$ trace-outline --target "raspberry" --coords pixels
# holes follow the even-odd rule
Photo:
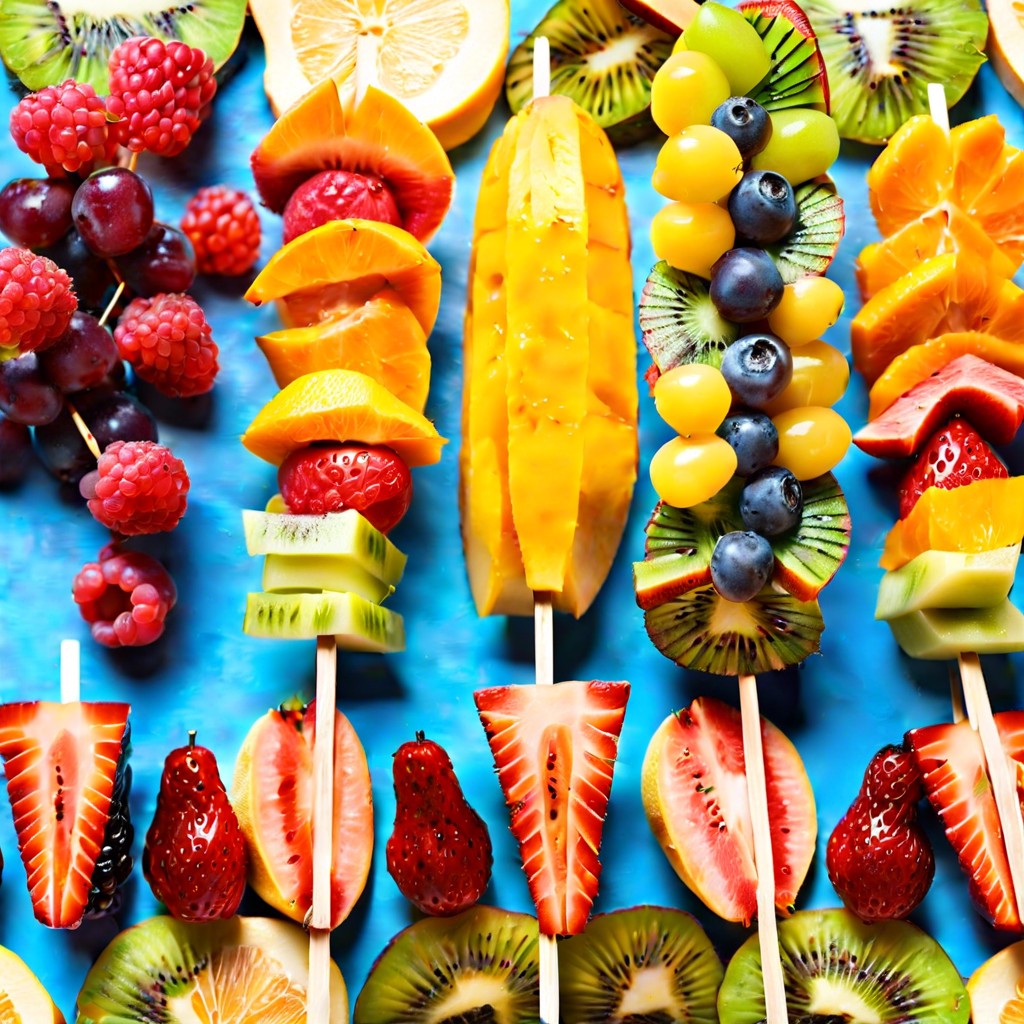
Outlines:
[[[148,151],[163,157],[176,156],[188,145],[216,91],[213,61],[202,50],[178,41],[166,42],[158,38],[134,37],[118,45],[110,55],[108,111],[118,118],[114,131],[122,145],[134,152]]]
[[[69,79],[59,85],[49,86],[23,98],[13,109],[10,116],[10,130],[17,147],[43,166],[51,177],[63,177],[66,173],[87,175],[96,164],[109,164],[116,154],[118,143],[109,121],[104,103],[91,86]]]
[[[10,247],[0,250],[0,348],[17,347],[22,354],[48,347],[64,334],[78,305],[69,275],[51,260],[25,249]]]
[[[174,529],[186,511],[189,478],[182,461],[173,456],[169,449],[151,441],[115,441],[106,448],[98,461],[97,469],[83,477],[80,483],[80,491],[94,517],[104,526],[123,535],[141,535]]]
[[[116,544],[109,544],[101,551],[96,562],[86,563],[75,577],[72,588],[73,597],[84,620],[89,623],[94,640],[108,647],[141,646],[151,643],[163,635],[166,617],[176,602],[176,587],[170,575],[160,562],[144,553],[120,550]]]
[[[191,297],[183,294],[160,294],[150,298],[136,298],[126,307],[113,334],[121,357],[130,363],[139,377],[170,397],[188,397],[210,392],[219,369],[218,349],[203,310]]]
[[[199,272],[232,276],[244,274],[254,265],[259,255],[261,232],[259,218],[251,199],[243,192],[224,185],[218,185],[200,189],[187,205],[180,227],[193,244]]]

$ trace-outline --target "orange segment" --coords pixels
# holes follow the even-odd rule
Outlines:
[[[275,253],[247,291],[245,299],[256,304],[278,299],[281,316],[287,327],[308,326],[358,309],[384,288],[392,288],[409,308],[426,334],[431,331],[439,309],[441,281],[439,265],[418,240],[403,229],[375,221],[355,219],[329,222],[294,239]]]
[[[316,372],[299,378],[284,388],[259,411],[241,441],[251,452],[277,466],[293,451],[317,442],[355,442],[392,447],[411,467],[439,462],[442,445],[446,443],[429,420],[397,398],[370,377],[356,371],[335,369]]]
[[[990,115],[952,127],[949,138],[953,162],[953,184],[949,195],[964,210],[972,210],[998,169],[1004,157],[1005,141],[1005,131],[996,116]]]
[[[869,396],[869,421],[880,415],[902,395],[961,355],[971,354],[1024,378],[1024,344],[1004,340],[995,336],[978,332],[962,332],[941,335],[908,349],[893,360],[871,388]]]
[[[1019,544],[1024,536],[1024,476],[1005,479],[985,479],[951,490],[933,487],[925,491],[907,518],[897,522],[887,537],[880,565],[887,570],[896,569],[928,550],[975,553]]]
[[[278,386],[283,388],[297,378],[316,371],[334,368],[356,370],[371,377],[404,402],[419,412],[423,411],[429,390],[431,361],[423,329],[401,297],[393,289],[384,288],[359,308],[307,327],[296,327],[275,332],[256,339],[268,361]]]

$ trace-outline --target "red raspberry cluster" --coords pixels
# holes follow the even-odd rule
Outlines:
[[[51,260],[26,249],[10,247],[0,250],[0,348],[15,348],[24,353],[48,347],[64,334],[78,305],[69,275]]]
[[[200,272],[231,276],[245,274],[258,260],[261,238],[260,221],[252,200],[243,192],[224,185],[201,188],[188,204],[180,227],[192,243]]]

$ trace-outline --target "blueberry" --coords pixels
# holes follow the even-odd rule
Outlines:
[[[731,602],[743,602],[753,599],[763,588],[771,577],[774,566],[774,554],[769,541],[763,536],[751,531],[733,531],[722,536],[718,539],[711,558],[710,569],[713,586],[721,597]]]
[[[723,357],[721,371],[737,403],[757,409],[763,406],[782,391],[792,379],[793,365],[792,356],[788,346],[775,335],[765,333],[745,335],[728,347]]]
[[[729,97],[717,107],[711,116],[711,125],[727,134],[735,143],[745,161],[763,150],[772,136],[772,122],[765,108],[750,97]]]
[[[747,323],[763,319],[776,308],[783,295],[784,283],[780,273],[770,255],[762,249],[750,247],[739,247],[728,251],[718,259],[711,269],[710,297],[721,316],[736,323]]]
[[[759,245],[766,245],[779,241],[790,234],[796,222],[797,210],[792,185],[781,175],[771,170],[754,170],[746,173],[730,194],[728,202],[728,209],[737,234]]]
[[[736,475],[747,477],[772,463],[778,452],[778,432],[771,418],[764,413],[747,409],[739,409],[727,417],[717,431],[718,435],[727,441],[734,450],[737,457]]]
[[[740,512],[745,526],[765,536],[776,536],[791,530],[800,522],[803,509],[803,495],[800,483],[790,470],[777,466],[770,466],[755,473],[748,479],[740,497]]]

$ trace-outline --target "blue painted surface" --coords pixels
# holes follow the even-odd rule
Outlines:
[[[273,309],[251,310],[240,300],[247,282],[204,280],[193,289],[210,316],[223,358],[210,421],[202,430],[161,424],[161,437],[185,460],[193,480],[188,513],[178,530],[149,543],[177,579],[180,597],[165,640],[151,649],[115,656],[93,645],[69,595],[72,575],[105,544],[105,533],[76,500],[65,500],[40,468],[18,493],[0,496],[0,699],[58,699],[58,640],[69,636],[83,639],[83,697],[126,700],[133,705],[135,855],[152,816],[163,758],[195,727],[229,778],[243,737],[254,718],[295,692],[313,694],[314,646],[250,640],[239,631],[246,592],[259,586],[261,565],[245,556],[239,509],[261,506],[275,488],[273,471],[240,447],[238,436],[275,387],[252,338],[277,326]],[[339,700],[365,744],[373,776],[377,844],[370,884],[353,916],[333,937],[333,950],[355,997],[376,954],[414,916],[385,871],[383,849],[395,811],[389,768],[393,751],[419,728],[448,748],[471,801],[491,825],[496,865],[487,901],[523,911],[531,906],[471,692],[481,686],[532,680],[530,623],[476,619],[463,570],[456,502],[462,308],[476,187],[487,149],[508,115],[500,106],[481,136],[452,155],[458,177],[457,202],[431,248],[443,267],[442,311],[430,342],[435,366],[428,412],[451,442],[440,466],[417,471],[414,507],[393,537],[411,558],[393,605],[407,616],[408,651],[389,658],[343,655]],[[837,471],[854,513],[853,546],[844,568],[821,598],[827,625],[821,653],[796,674],[761,680],[762,709],[796,742],[815,788],[820,837],[816,862],[799,900],[805,908],[836,904],[824,867],[824,840],[853,797],[869,755],[913,726],[949,719],[946,666],[911,663],[899,655],[885,625],[872,621],[881,541],[894,516],[892,494],[872,476],[873,462],[854,451]],[[632,597],[630,563],[642,550],[642,528],[655,496],[643,475],[618,561],[597,603],[581,622],[557,620],[556,678],[628,678],[633,684],[606,829],[599,911],[652,901],[694,911],[727,955],[743,937],[742,930],[716,922],[677,879],[645,825],[640,798],[640,768],[649,738],[666,715],[703,692],[736,702],[734,683],[679,671],[651,647]],[[249,188],[248,153],[272,121],[262,90],[259,40],[250,33],[248,61],[217,98],[215,115],[183,157],[171,163],[145,157],[141,168],[154,185],[159,218],[176,222],[188,197],[200,185],[223,182]],[[0,845],[7,862],[0,894],[0,942],[23,955],[71,1018],[76,992],[92,960],[117,930],[113,922],[90,924],[75,933],[50,933],[32,915],[5,800],[0,811]],[[933,827],[938,864],[935,884],[915,920],[938,938],[965,975],[1005,942],[971,910],[964,880],[947,845]],[[851,265],[861,246],[875,237],[863,178],[874,151],[850,145],[834,171],[848,210],[848,232],[832,274],[846,287],[850,309],[829,339],[848,350],[848,317],[857,307]],[[647,236],[650,219],[661,202],[648,185],[656,148],[651,144],[622,153],[635,241],[634,271],[638,291],[653,260]],[[956,118],[998,112],[1017,145],[1024,144],[1024,116],[986,67]],[[996,709],[1021,706],[1020,658],[988,663],[988,677]],[[137,867],[120,923],[126,925],[155,913],[157,907]],[[643,466],[668,434],[645,397],[641,408]],[[5,136],[0,145],[2,177],[36,173]],[[865,419],[866,399],[858,380],[839,408],[855,426]],[[514,1],[513,34],[532,27],[544,4]],[[280,244],[280,224],[265,215],[264,261]],[[259,899],[248,896],[245,911],[263,913]],[[4,93],[5,112],[16,100]]]

